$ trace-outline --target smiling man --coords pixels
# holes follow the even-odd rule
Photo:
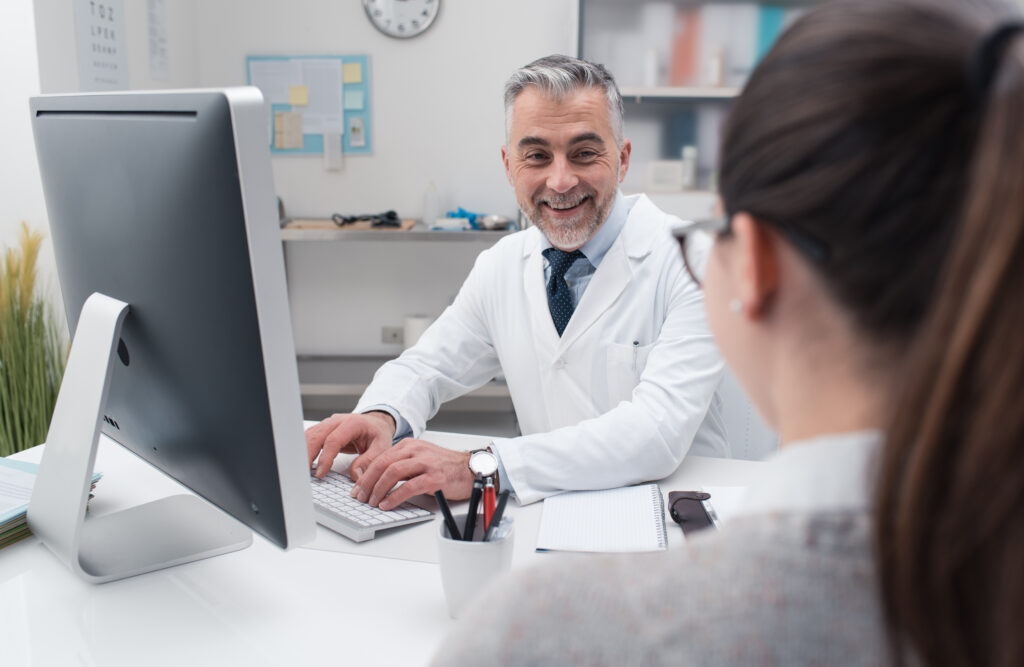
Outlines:
[[[688,277],[669,229],[675,219],[656,208],[644,195],[624,197],[618,188],[629,166],[631,143],[623,137],[622,100],[611,75],[600,65],[564,56],[549,56],[516,71],[505,86],[506,140],[501,156],[519,205],[536,227],[507,236],[480,255],[455,300],[412,348],[380,369],[352,414],[336,414],[307,431],[308,454],[318,476],[325,475],[339,452],[358,452],[350,471],[357,482],[352,495],[387,510],[414,495],[441,490],[452,499],[469,497],[477,473],[496,469],[498,488],[509,488],[522,505],[561,491],[608,488],[664,477],[674,471],[687,452],[728,457],[717,391],[723,366],[706,324],[701,293]],[[505,376],[523,436],[496,439],[470,463],[470,455],[416,439],[442,403],[484,384],[501,372]]]

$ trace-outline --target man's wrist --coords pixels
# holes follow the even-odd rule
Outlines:
[[[397,426],[395,418],[388,412],[381,410],[372,410],[362,414],[366,416],[381,422],[385,426],[389,433],[389,437],[393,438],[396,432]]]

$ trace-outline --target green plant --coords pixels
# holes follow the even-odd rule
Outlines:
[[[66,359],[65,348],[53,316],[45,299],[37,293],[37,259],[44,235],[34,232],[23,221],[19,237],[19,248],[6,248],[0,259],[0,457],[44,443],[63,373]]]

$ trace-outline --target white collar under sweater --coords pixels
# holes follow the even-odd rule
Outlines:
[[[883,441],[883,432],[874,430],[825,435],[789,444],[768,459],[758,481],[748,487],[736,515],[748,515],[782,511],[789,512],[809,512],[843,510],[867,510],[870,506],[877,466],[877,455]]]

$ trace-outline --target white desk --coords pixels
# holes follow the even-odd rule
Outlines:
[[[370,556],[374,542],[355,545],[349,554],[303,547],[285,553],[256,534],[252,547],[241,551],[100,586],[81,582],[34,537],[0,551],[0,653],[4,667],[75,665],[117,666],[300,665],[326,663],[334,665],[417,665],[427,663],[454,622],[448,618],[436,564]],[[97,456],[96,469],[104,473],[89,511],[98,515],[182,491],[182,487],[119,446],[103,438]],[[677,472],[661,482],[663,491],[696,488],[703,485],[748,485],[762,463],[694,457],[686,460]],[[542,503],[509,509],[516,519],[514,569],[565,556],[533,553]],[[489,439],[448,434],[428,434],[426,438],[458,449],[471,448]],[[38,462],[43,451],[39,446],[14,457]],[[681,543],[681,531],[669,522],[670,545]],[[433,534],[437,527],[431,522],[405,530]]]

